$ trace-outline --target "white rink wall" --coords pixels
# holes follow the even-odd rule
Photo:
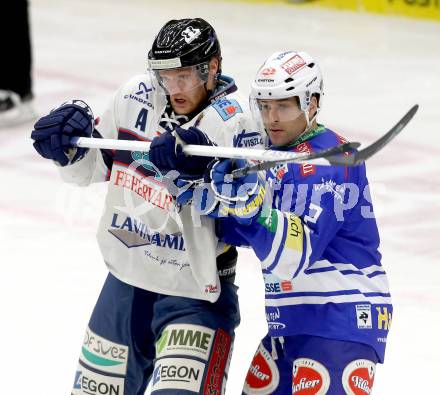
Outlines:
[[[66,99],[83,98],[99,114],[116,88],[131,76],[145,70],[146,56],[155,34],[166,21],[173,18],[200,16],[212,22],[222,42],[224,72],[234,76],[242,91],[247,95],[252,76],[266,57],[276,50],[302,49],[312,54],[320,64],[324,74],[325,96],[321,121],[348,138],[369,143],[389,128],[415,103],[420,104],[420,111],[398,139],[367,164],[382,240],[383,263],[389,274],[395,309],[385,365],[379,366],[373,394],[435,394],[440,363],[438,337],[440,322],[440,256],[438,239],[440,232],[440,24],[402,18],[276,5],[186,0],[139,1],[93,0],[31,0],[36,106],[41,115]],[[0,130],[0,176],[2,180],[0,199],[0,260],[3,270],[0,289],[1,310],[2,366],[0,394],[60,395],[69,393],[73,381],[84,330],[106,274],[95,239],[95,233],[105,194],[105,184],[83,189],[62,184],[53,165],[37,156],[29,138],[32,124],[18,127]],[[263,286],[257,262],[251,251],[241,251],[238,276],[242,311],[242,323],[238,330],[226,395],[240,394],[247,368],[260,337],[264,336]]]

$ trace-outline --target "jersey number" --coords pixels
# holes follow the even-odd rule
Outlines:
[[[317,221],[323,210],[321,207],[313,203],[310,203],[309,208],[309,214],[304,216],[304,222],[308,223],[307,224],[311,223],[315,224]]]

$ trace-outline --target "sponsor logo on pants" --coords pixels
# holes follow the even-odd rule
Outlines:
[[[186,324],[170,324],[163,331],[160,338],[156,343],[156,354],[157,358],[179,354],[180,355],[186,355],[198,357],[204,360],[208,360],[211,349],[215,331],[209,328],[203,326]]]
[[[114,374],[126,375],[128,356],[128,347],[117,343],[112,342],[96,334],[87,327],[80,356],[80,361],[91,367],[103,372]]]
[[[347,365],[343,372],[342,379],[343,386],[345,390],[348,395],[367,395],[372,393],[372,387],[374,382],[375,372],[375,364],[371,361],[363,359],[359,359],[351,362]]]
[[[124,395],[124,378],[119,378],[101,375],[90,371],[84,367],[80,366],[78,371],[76,372],[72,395],[78,395],[82,394],[93,395]]]
[[[292,393],[298,395],[325,395],[329,389],[330,383],[330,377],[326,368],[318,362],[314,360],[306,358],[301,358],[294,361],[293,368],[293,374]]]
[[[152,392],[165,389],[185,390],[199,393],[204,374],[205,364],[195,360],[183,358],[163,358],[156,361],[152,379]]]
[[[270,395],[278,386],[279,382],[279,371],[271,355],[265,347],[260,343],[259,347],[251,363],[246,379],[243,391],[246,394]]]

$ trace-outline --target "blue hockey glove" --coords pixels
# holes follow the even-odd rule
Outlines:
[[[263,205],[265,193],[264,185],[256,173],[248,174],[245,176],[234,180],[231,175],[232,170],[237,167],[244,167],[247,161],[241,160],[228,160],[215,161],[205,174],[205,183],[199,185],[195,188],[191,197],[192,203],[201,214],[216,218],[233,217],[239,224],[249,225],[258,215]],[[184,193],[179,194],[188,198],[188,190]]]
[[[178,126],[173,132],[166,132],[159,136],[153,139],[149,153],[149,160],[160,170],[162,174],[166,174],[171,170],[178,170],[182,179],[196,179],[202,177],[208,165],[214,158],[197,156],[186,156],[183,152],[182,141],[184,144],[207,145],[214,145],[207,135],[196,127],[192,127],[185,129]]]
[[[39,119],[34,126],[31,137],[34,141],[33,145],[36,150],[42,157],[53,160],[62,166],[70,165],[81,159],[87,152],[89,148],[80,148],[74,147],[71,143],[72,137],[90,137],[94,129],[94,119],[93,114],[89,106],[84,102],[80,100],[74,100],[69,102],[64,103],[59,107],[53,110],[47,115]]]

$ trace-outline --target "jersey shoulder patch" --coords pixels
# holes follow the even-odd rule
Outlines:
[[[222,98],[212,103],[212,106],[218,113],[223,120],[223,121],[227,121],[233,117],[238,113],[243,113],[242,108],[236,99],[230,99]]]

